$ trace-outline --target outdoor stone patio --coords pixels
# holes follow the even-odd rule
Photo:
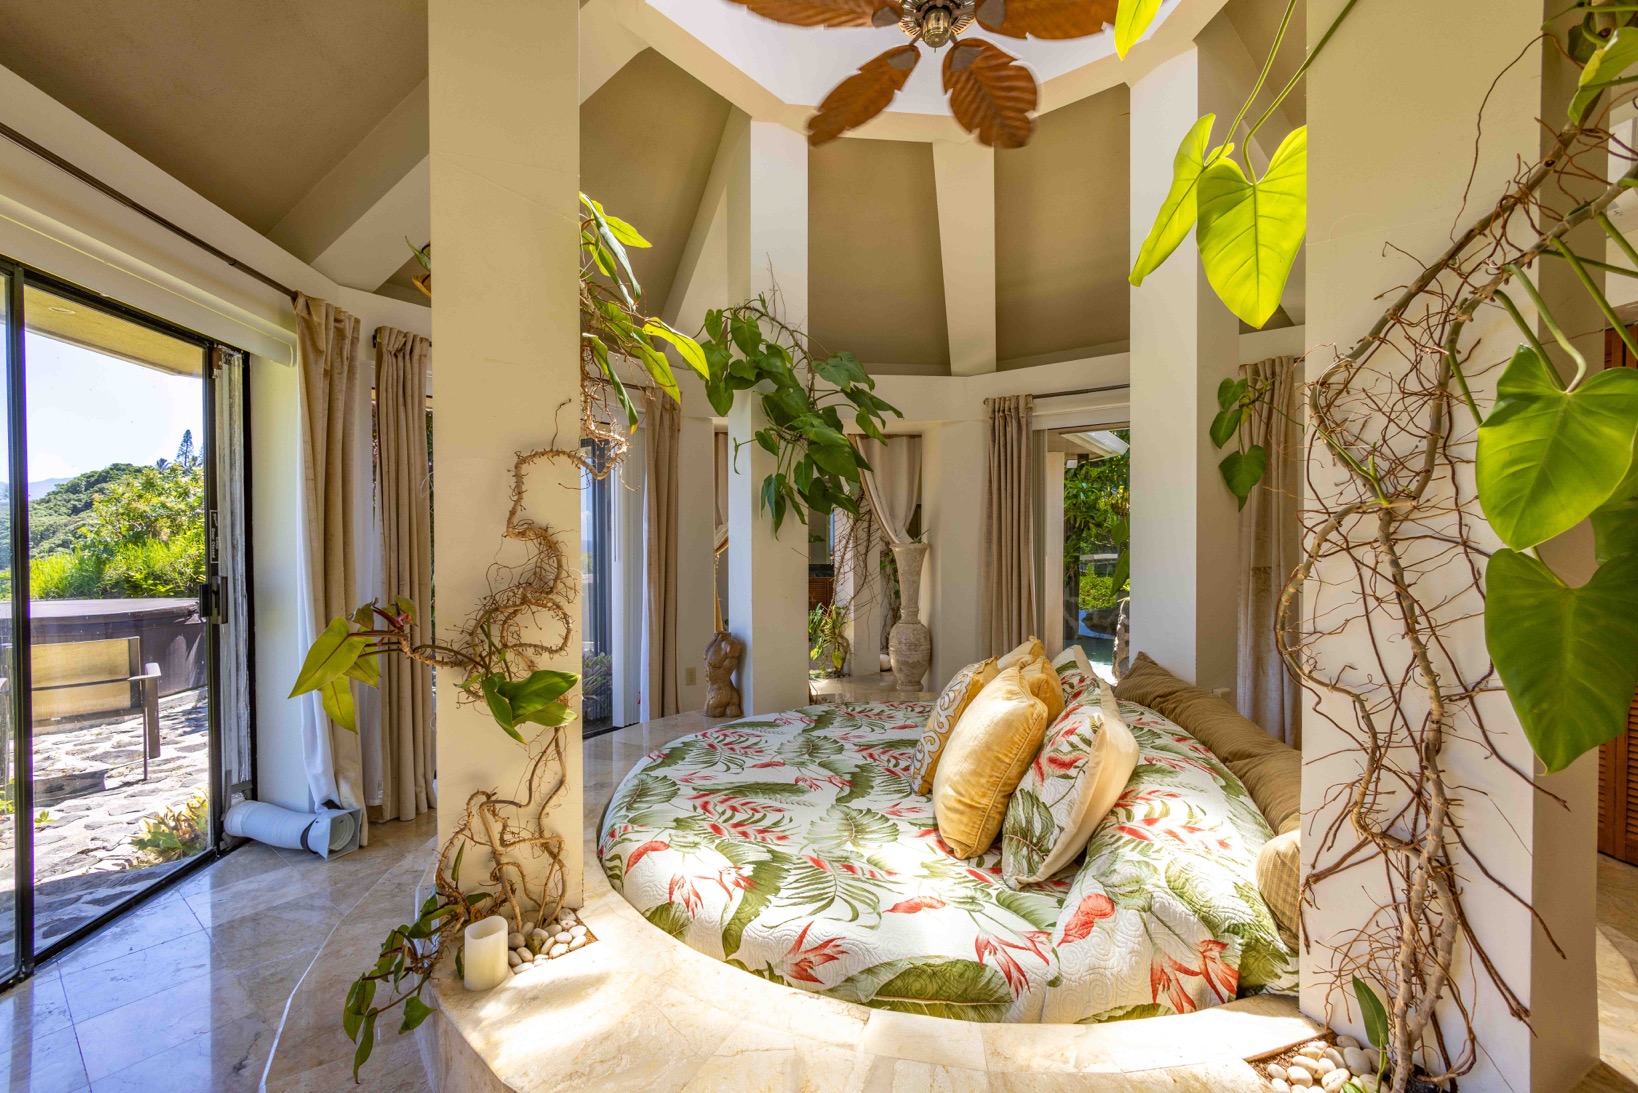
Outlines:
[[[175,864],[132,870],[138,852],[131,843],[143,820],[180,805],[209,782],[208,709],[204,691],[192,691],[160,700],[161,757],[150,760],[148,781],[142,780],[141,713],[42,725],[36,728],[35,771],[37,788],[67,773],[105,771],[104,788],[34,808],[37,950],[70,933],[164,876]],[[9,942],[14,869],[15,816],[0,816],[0,952]]]

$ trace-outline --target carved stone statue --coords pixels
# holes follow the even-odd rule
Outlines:
[[[741,693],[732,681],[744,651],[744,644],[727,631],[718,631],[708,645],[705,656],[707,692],[704,714],[713,717],[743,717]]]

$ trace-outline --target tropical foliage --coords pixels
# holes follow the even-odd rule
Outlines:
[[[202,789],[195,791],[181,807],[164,809],[159,813],[144,819],[138,832],[131,840],[136,856],[127,868],[142,868],[181,860],[201,852],[206,846],[209,823],[209,808],[207,794]]]
[[[885,413],[903,417],[897,409],[874,394],[875,381],[850,353],[825,354],[810,342],[806,334],[777,318],[773,301],[760,296],[755,301],[707,313],[703,346],[708,366],[707,394],[714,411],[725,416],[732,409],[735,393],[754,389],[767,424],[755,433],[754,442],[776,458],[775,470],[763,478],[759,510],[770,513],[776,533],[789,512],[806,524],[808,511],[825,518],[837,508],[857,516],[861,470],[871,468],[845,434],[844,413],[850,416],[863,434],[884,441]]]
[[[612,883],[650,922],[701,951],[764,979],[876,1007],[978,1021],[1082,1021],[1192,1010],[1292,982],[1295,966],[1252,882],[1254,860],[1269,831],[1237,780],[1187,734],[1142,708],[1125,707],[1144,746],[1139,779],[1094,839],[1096,858],[1016,890],[1002,883],[999,846],[972,861],[955,858],[939,837],[930,798],[914,795],[907,779],[927,704],[825,706],[736,722],[674,742],[635,767],[613,796],[599,841],[600,856]]]
[[[847,604],[819,604],[810,610],[808,618],[808,634],[810,649],[810,661],[825,666],[826,675],[840,676],[850,651],[850,643],[846,635],[846,626],[849,614]]]
[[[195,596],[205,577],[204,471],[191,432],[184,433],[175,460],[160,460],[153,466],[115,464],[71,478],[29,504],[30,596],[37,599],[157,597]],[[10,590],[9,569],[1,575],[2,595]]]

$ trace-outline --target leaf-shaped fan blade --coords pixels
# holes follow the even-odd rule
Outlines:
[[[1115,24],[1119,0],[977,0],[975,15],[980,26],[991,32],[1017,38],[1068,39],[1098,34],[1105,25]]]
[[[900,0],[731,0],[750,9],[753,13],[778,22],[805,27],[881,27],[897,25],[904,16]]]
[[[1002,148],[1022,148],[1032,136],[1034,124],[1030,115],[1038,105],[1038,87],[1032,74],[1013,57],[992,44],[981,40],[965,40],[955,45],[946,57],[944,68],[944,83],[955,119],[985,145]]]
[[[896,48],[868,62],[829,94],[808,122],[809,142],[816,146],[827,142],[879,115],[903,88],[920,59],[919,49],[914,44]]]

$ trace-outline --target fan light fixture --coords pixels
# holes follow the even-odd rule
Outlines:
[[[1097,34],[1114,23],[1119,0],[728,0],[772,21],[804,27],[897,27],[912,40],[868,62],[827,96],[807,125],[810,144],[824,144],[880,115],[903,88],[920,60],[922,44],[936,50],[951,46],[943,64],[943,81],[955,120],[986,146],[1020,148],[1032,137],[1039,90],[1034,76],[1017,59],[985,39],[963,39],[961,35],[974,24],[993,34],[1014,38],[1069,39]]]

